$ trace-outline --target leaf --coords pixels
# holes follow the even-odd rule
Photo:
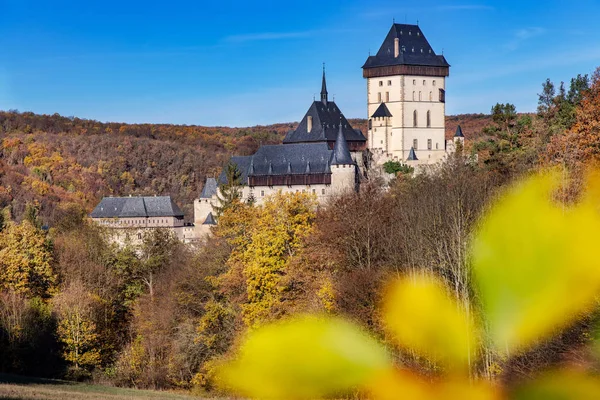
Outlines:
[[[597,234],[600,230],[600,218],[596,205],[600,179],[595,174],[589,181],[586,195],[580,204],[570,208],[560,206],[551,200],[551,192],[557,188],[558,174],[554,172],[534,176],[514,186],[491,211],[476,234],[472,251],[474,273],[487,319],[492,340],[499,351],[507,353],[525,349],[536,341],[544,338],[567,325],[591,305],[600,288],[600,259],[594,251],[597,247]]]
[[[382,371],[390,368],[391,362],[385,350],[372,338],[368,336],[359,328],[341,319],[305,316],[266,326],[250,333],[242,346],[239,358],[225,367],[221,374],[221,379],[234,390],[245,396],[260,398],[314,398],[343,391],[363,384]]]
[[[496,400],[501,398],[500,391],[492,386],[487,382],[475,382],[471,383],[468,379],[451,379],[434,382],[429,382],[425,381],[420,377],[410,372],[409,371],[391,371],[381,374],[369,385],[368,390],[371,398],[378,400],[397,400],[401,399],[420,400],[453,400],[457,399],[466,400]]]
[[[391,289],[384,305],[384,316],[386,326],[393,334],[398,344],[404,348],[411,349],[433,361],[441,363],[446,366],[456,368],[463,368],[468,366],[476,348],[478,341],[474,324],[456,302],[448,294],[442,285],[430,276],[419,276],[412,278],[406,278],[397,282]]]
[[[598,378],[572,371],[564,371],[550,374],[549,374],[530,383],[518,387],[510,398],[517,400],[542,399],[549,400],[591,400],[600,398],[600,381]]]

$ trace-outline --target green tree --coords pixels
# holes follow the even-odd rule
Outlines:
[[[219,204],[214,207],[217,214],[216,217],[218,218],[229,208],[234,204],[240,202],[242,195],[242,188],[243,184],[241,180],[242,175],[236,164],[230,162],[225,167],[225,171],[226,182],[220,185],[217,197]]]

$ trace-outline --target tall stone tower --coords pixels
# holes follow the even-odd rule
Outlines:
[[[434,163],[442,159],[446,153],[445,130],[445,79],[449,74],[449,65],[443,55],[436,55],[418,25],[393,24],[377,54],[369,57],[363,66],[363,77],[367,79],[368,135],[368,146],[374,156],[375,162],[382,163],[389,160],[406,161],[421,164]]]

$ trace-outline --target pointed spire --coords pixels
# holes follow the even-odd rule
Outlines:
[[[411,147],[409,153],[407,160],[408,161],[417,161],[418,159],[415,152],[414,147]]]
[[[333,165],[339,165],[344,164],[349,165],[354,164],[348,147],[347,142],[343,133],[343,127],[342,118],[340,118],[340,122],[337,136],[333,151]]]
[[[464,136],[460,125],[458,125],[456,131],[456,132],[454,136],[455,138],[459,137],[460,138],[464,138]]]
[[[327,105],[328,98],[328,94],[326,86],[325,69],[325,63],[323,63],[323,70],[322,81],[321,98],[321,102],[325,105]]]

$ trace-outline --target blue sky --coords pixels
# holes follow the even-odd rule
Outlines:
[[[513,102],[519,111],[535,111],[542,82],[547,78],[557,82],[566,81],[579,73],[591,73],[600,63],[600,28],[596,20],[600,12],[600,3],[592,0],[567,1],[398,1],[371,0],[367,1],[204,1],[64,1],[0,0],[0,110],[14,109],[110,121],[239,126],[295,121],[301,118],[320,89],[321,65],[326,62],[329,90],[347,117],[366,117],[366,84],[360,68],[370,52],[376,52],[395,18],[397,22],[418,23],[436,52],[444,54],[451,65],[451,75],[447,82],[447,114],[488,112],[495,102]]]

